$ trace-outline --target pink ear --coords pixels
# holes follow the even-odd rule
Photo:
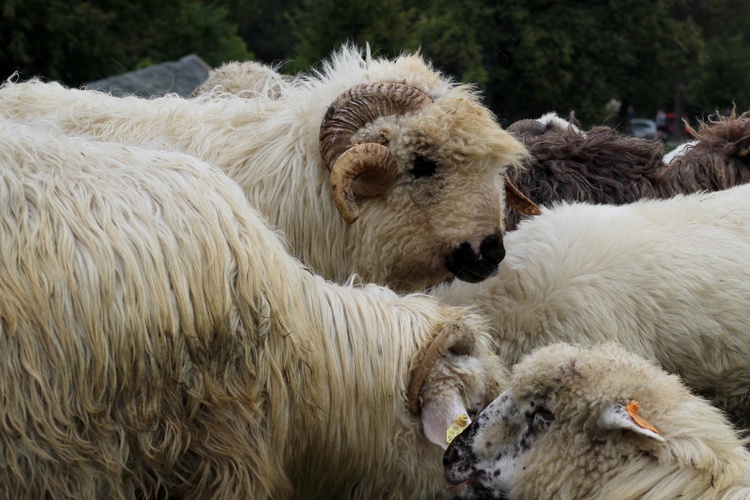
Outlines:
[[[627,408],[621,404],[614,404],[603,412],[599,419],[599,425],[601,429],[616,430],[626,430],[634,432],[640,435],[654,440],[658,442],[665,442],[664,438],[660,436],[654,427],[647,423],[644,419],[640,418],[636,421],[631,415]],[[647,426],[642,422],[646,422]]]
[[[448,447],[447,433],[450,426],[455,422],[457,417],[462,414],[467,413],[467,410],[460,395],[452,391],[446,393],[442,393],[439,397],[431,398],[423,403],[421,413],[421,417],[424,431],[427,438],[433,443],[445,449]]]

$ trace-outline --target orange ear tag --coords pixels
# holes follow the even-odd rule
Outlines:
[[[639,416],[638,412],[640,405],[637,401],[633,400],[626,407],[627,412],[631,418],[636,424],[642,428],[646,429],[658,434],[659,432],[656,428],[645,419]]]

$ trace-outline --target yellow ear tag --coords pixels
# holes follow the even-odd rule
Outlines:
[[[658,434],[659,432],[656,428],[645,419],[639,416],[638,412],[640,405],[637,401],[633,400],[626,407],[627,412],[631,418],[636,424],[642,428],[646,429]]]
[[[451,443],[453,439],[457,436],[468,426],[469,422],[469,418],[466,413],[462,413],[456,417],[455,422],[447,429],[446,438],[447,443]]]

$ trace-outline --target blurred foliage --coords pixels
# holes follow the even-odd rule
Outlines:
[[[417,48],[410,28],[414,24],[415,10],[400,0],[300,0],[299,5],[290,14],[291,28],[296,42],[294,48],[294,58],[291,69],[297,71],[307,69],[326,57],[344,42],[353,42],[363,47],[367,42],[383,56],[396,56],[405,50]]]
[[[629,108],[641,116],[653,116],[658,108],[685,111],[698,117],[736,105],[742,112],[750,106],[750,3],[731,0],[563,0],[348,0],[144,0],[136,3],[122,0],[94,0],[70,3],[62,0],[4,0],[0,9],[0,76],[6,77],[18,69],[23,76],[40,75],[73,85],[195,53],[214,66],[226,61],[254,58],[269,63],[285,62],[287,72],[304,71],[319,63],[344,42],[369,43],[376,54],[390,56],[419,49],[436,67],[462,81],[475,83],[483,92],[487,103],[504,122],[555,111],[564,116],[571,112],[586,125],[622,123]],[[612,100],[621,104],[618,110],[604,107]]]
[[[150,52],[158,55],[159,61],[176,60],[190,53],[196,53],[208,64],[215,67],[226,61],[252,59],[253,55],[248,49],[246,43],[238,34],[237,25],[229,21],[229,9],[225,7],[210,7],[197,0],[188,0],[178,5],[172,17],[161,16],[153,21],[151,36]]]
[[[149,64],[176,59],[195,52],[210,64],[217,65],[226,60],[251,58],[252,54],[237,33],[237,27],[229,18],[229,10],[207,4],[201,0],[148,0],[137,2],[121,0],[93,0],[80,2],[61,0],[3,0],[0,9],[0,77],[5,78],[17,70],[24,77],[41,76],[75,86],[90,81],[133,70]]]

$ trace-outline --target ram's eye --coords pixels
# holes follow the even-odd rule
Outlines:
[[[436,170],[437,166],[435,162],[424,157],[418,155],[415,159],[413,163],[413,167],[409,171],[416,179],[424,177],[429,177],[434,175]]]
[[[480,413],[483,406],[483,402],[479,402],[468,408],[467,409],[467,413],[472,420],[474,420],[479,413]]]
[[[554,413],[550,409],[545,406],[539,406],[534,413],[534,419],[536,423],[547,426],[551,424],[555,419]]]

